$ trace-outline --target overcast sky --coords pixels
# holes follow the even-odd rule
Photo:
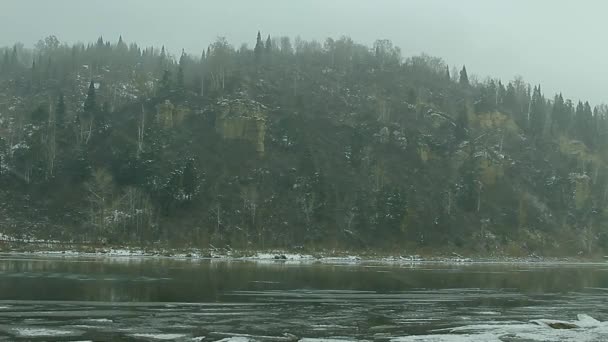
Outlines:
[[[468,71],[481,77],[492,76],[508,80],[520,74],[530,83],[541,83],[546,96],[558,90],[574,99],[588,99],[595,103],[608,101],[608,48],[606,44],[608,2],[599,0],[388,0],[79,0],[0,0],[0,46],[20,41],[29,46],[51,33],[64,42],[93,41],[99,36],[116,41],[121,34],[127,42],[135,41],[144,46],[165,44],[175,54],[183,49],[197,54],[218,36],[224,36],[237,47],[244,42],[254,46],[257,31],[274,36],[286,35],[318,40],[346,35],[361,43],[371,44],[376,38],[388,38],[402,49],[404,56],[425,53],[444,58],[449,65],[467,65]]]

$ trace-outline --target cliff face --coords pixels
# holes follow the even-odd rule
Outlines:
[[[230,99],[223,99],[216,104],[216,115],[215,128],[217,133],[221,135],[224,139],[240,139],[250,142],[254,146],[256,151],[263,155],[265,150],[264,140],[265,142],[267,109],[264,105],[255,101],[245,98],[234,98]]]

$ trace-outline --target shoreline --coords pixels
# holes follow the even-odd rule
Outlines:
[[[81,249],[74,249],[40,248],[39,243],[29,244],[20,242],[21,248],[0,245],[0,257],[5,256],[65,257],[82,258],[122,258],[145,259],[200,260],[271,262],[297,264],[311,264],[315,263],[330,264],[369,264],[400,265],[423,264],[451,264],[456,265],[479,264],[534,264],[538,265],[549,264],[605,264],[607,260],[576,257],[547,257],[531,256],[527,257],[489,256],[464,257],[454,253],[452,256],[440,255],[424,257],[417,255],[384,255],[369,253],[350,253],[346,251],[322,251],[312,254],[291,252],[283,250],[249,251],[240,251],[212,249],[181,249],[159,248],[100,247]]]

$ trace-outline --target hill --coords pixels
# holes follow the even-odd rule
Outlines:
[[[607,201],[608,197],[608,107],[565,99],[561,94],[546,98],[539,85],[531,86],[519,78],[508,82],[490,78],[480,81],[469,76],[465,67],[451,70],[441,59],[424,55],[405,58],[390,41],[379,40],[370,48],[346,37],[322,43],[282,38],[263,40],[259,34],[254,48],[235,48],[220,37],[198,57],[183,53],[177,58],[158,48],[99,39],[93,44],[63,44],[54,36],[47,37],[30,50],[20,45],[0,49],[0,203],[0,232],[10,235],[93,243],[188,246],[228,246],[239,249],[332,249],[435,252],[452,251],[497,255],[602,255],[608,251]]]

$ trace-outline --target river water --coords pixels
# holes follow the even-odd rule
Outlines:
[[[422,263],[382,264],[372,263],[299,263],[280,261],[179,260],[164,258],[107,258],[43,257],[0,255],[0,341],[157,341],[161,340],[192,341],[294,341],[298,340],[445,341],[608,341],[608,295],[608,264],[444,264]],[[580,327],[568,330],[556,330],[548,326],[545,320],[568,321]]]

